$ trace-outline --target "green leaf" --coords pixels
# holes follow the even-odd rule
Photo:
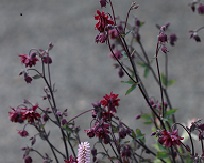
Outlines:
[[[151,114],[145,113],[143,114],[141,114],[141,118],[144,120],[149,120],[147,121],[151,120]]]
[[[126,91],[125,95],[129,94],[136,88],[136,84],[132,84],[131,88]]]
[[[160,151],[158,152],[157,153],[157,158],[160,159],[164,159],[168,157],[169,156],[167,152],[165,151]]]
[[[148,122],[144,122],[144,124],[148,124],[146,125],[152,124],[152,121],[146,121]]]
[[[36,74],[31,78],[36,79],[42,78],[41,77],[41,75],[40,74]]]
[[[169,86],[174,84],[175,82],[175,80],[168,80],[167,82],[167,78],[165,74],[163,73],[160,74],[161,83],[165,85],[165,86]]]
[[[139,65],[143,68],[144,68],[143,77],[146,78],[148,77],[149,71],[150,71],[149,66],[147,63],[143,62],[138,62]]]
[[[145,78],[147,78],[149,73],[149,69],[150,71],[149,67],[145,67],[144,69],[143,76]]]
[[[169,80],[168,82],[168,86],[173,85],[175,82],[175,80]]]
[[[136,134],[132,129],[132,135],[135,140],[136,138]]]
[[[139,141],[140,140],[144,142],[145,139],[144,134],[143,135],[140,129],[136,129],[136,137]]]
[[[167,116],[173,115],[177,110],[178,109],[172,109],[165,112],[166,117]]]
[[[166,74],[161,73],[160,75],[161,83],[165,85],[166,87],[168,85],[166,76],[164,75]]]

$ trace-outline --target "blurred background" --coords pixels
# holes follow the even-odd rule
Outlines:
[[[42,103],[41,98],[43,94],[44,83],[39,80],[34,81],[30,84],[25,83],[23,79],[18,74],[23,67],[20,63],[18,54],[23,53],[28,53],[31,48],[43,49],[47,49],[49,42],[53,41],[54,47],[51,53],[53,61],[51,68],[52,78],[56,85],[56,100],[58,109],[63,110],[68,108],[68,119],[81,112],[91,108],[91,103],[101,99],[103,95],[112,91],[119,94],[120,102],[118,113],[121,118],[126,124],[135,129],[140,127],[143,132],[147,131],[147,141],[152,138],[148,135],[150,132],[150,126],[145,126],[139,121],[135,121],[135,115],[141,112],[148,112],[148,107],[137,88],[132,94],[126,96],[125,93],[129,86],[121,83],[117,71],[113,67],[113,60],[108,57],[108,50],[106,44],[99,44],[95,43],[95,38],[98,32],[95,29],[95,22],[94,17],[96,10],[101,8],[98,0],[12,0],[0,0],[0,74],[1,78],[0,87],[0,104],[1,108],[0,121],[0,162],[4,163],[23,162],[21,147],[29,145],[29,138],[22,139],[17,133],[17,130],[21,130],[24,126],[10,122],[8,118],[8,113],[10,106],[15,107],[25,99],[31,100],[34,103]],[[141,29],[142,42],[148,55],[154,56],[158,31],[155,26],[156,23],[162,25],[170,21],[170,32],[176,33],[178,38],[175,47],[169,49],[169,79],[176,79],[176,83],[170,87],[168,91],[173,107],[179,109],[176,114],[176,118],[182,123],[187,123],[188,120],[194,118],[203,118],[204,78],[203,72],[204,68],[203,46],[203,42],[199,43],[189,39],[189,30],[196,29],[202,26],[204,17],[192,12],[188,6],[189,1],[183,0],[138,0],[139,8],[131,13],[129,23],[136,17],[145,22],[144,26]],[[132,2],[131,0],[113,0],[116,14],[123,20]],[[148,79],[144,80],[145,86],[150,94],[159,100],[159,88],[150,74]],[[85,114],[82,119],[77,119],[76,124],[81,125],[82,131],[89,128],[88,120],[91,120],[91,114]],[[62,143],[56,128],[52,133],[52,141],[55,142],[57,147],[63,148]],[[36,149],[45,152],[50,153],[49,149],[44,142],[38,139],[36,145]],[[33,155],[33,163],[42,162],[38,156]],[[160,53],[159,57],[162,69],[164,54]],[[81,141],[90,141],[87,136],[83,135]],[[204,34],[202,31],[201,40],[204,38]],[[104,10],[109,11],[108,7]]]

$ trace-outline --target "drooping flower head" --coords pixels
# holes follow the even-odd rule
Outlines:
[[[21,62],[21,63],[25,64],[26,69],[28,67],[32,68],[30,67],[35,66],[36,62],[39,61],[37,57],[35,56],[38,54],[34,53],[30,54],[32,55],[26,54],[19,54],[19,55]]]

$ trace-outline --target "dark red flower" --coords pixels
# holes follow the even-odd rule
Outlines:
[[[97,12],[98,15],[95,16],[95,20],[99,20],[98,21],[96,25],[96,30],[97,28],[100,32],[104,32],[107,26],[109,25],[113,25],[114,23],[114,21],[110,19],[109,19],[108,15],[104,12],[102,11],[101,13],[98,9]]]
[[[104,97],[103,95],[103,100],[100,101],[101,105],[105,106],[109,106],[107,105],[111,104],[115,106],[119,106],[119,103],[120,99],[118,99],[118,94],[114,94],[113,92],[110,92],[109,96],[107,93]]]
[[[7,112],[9,113],[9,117],[12,122],[19,123],[23,123],[24,121],[22,118],[23,115],[21,111],[22,110],[11,108],[13,110],[11,112]]]
[[[157,137],[159,137],[158,142],[163,145],[167,147],[169,147],[177,145],[181,145],[181,140],[182,140],[185,138],[178,135],[178,130],[175,130],[171,132],[164,130],[159,132],[159,136]]]
[[[21,62],[21,63],[25,64],[25,67],[30,67],[31,69],[32,66],[36,66],[35,65],[38,60],[36,57],[36,53],[32,53],[31,55],[25,54],[19,54],[19,55]]]
[[[19,130],[18,133],[20,136],[25,137],[29,135],[28,131],[24,130]]]
[[[106,6],[107,1],[105,0],[100,0],[101,8],[103,7],[107,7]]]
[[[95,136],[104,141],[104,143],[105,143],[109,142],[109,138],[110,138],[108,134],[109,134],[109,124],[103,122],[103,123],[96,122],[94,126],[91,127],[93,128],[86,130],[85,131],[89,137],[93,137]]]
[[[32,79],[29,75],[28,72],[24,72],[23,75],[24,73],[24,81],[28,82],[26,83],[31,83]]]
[[[24,163],[32,163],[32,159],[31,156],[26,156],[22,159],[24,159]]]
[[[204,4],[200,3],[198,9],[198,13],[200,14],[204,14]]]
[[[162,43],[168,42],[167,41],[167,36],[164,32],[160,32],[158,36],[158,41]]]
[[[175,43],[177,40],[176,34],[172,33],[171,35],[170,33],[170,43],[173,47],[175,44]]]
[[[31,109],[22,109],[23,113],[23,117],[22,115],[23,120],[28,120],[29,123],[33,123],[35,120],[39,120],[41,117],[41,115],[40,114],[36,112],[37,107],[38,109],[38,104],[34,105]]]

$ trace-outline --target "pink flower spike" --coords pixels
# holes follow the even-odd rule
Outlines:
[[[79,144],[78,155],[78,162],[81,163],[90,163],[90,148],[89,150],[90,146],[88,142],[81,142],[81,144]]]

